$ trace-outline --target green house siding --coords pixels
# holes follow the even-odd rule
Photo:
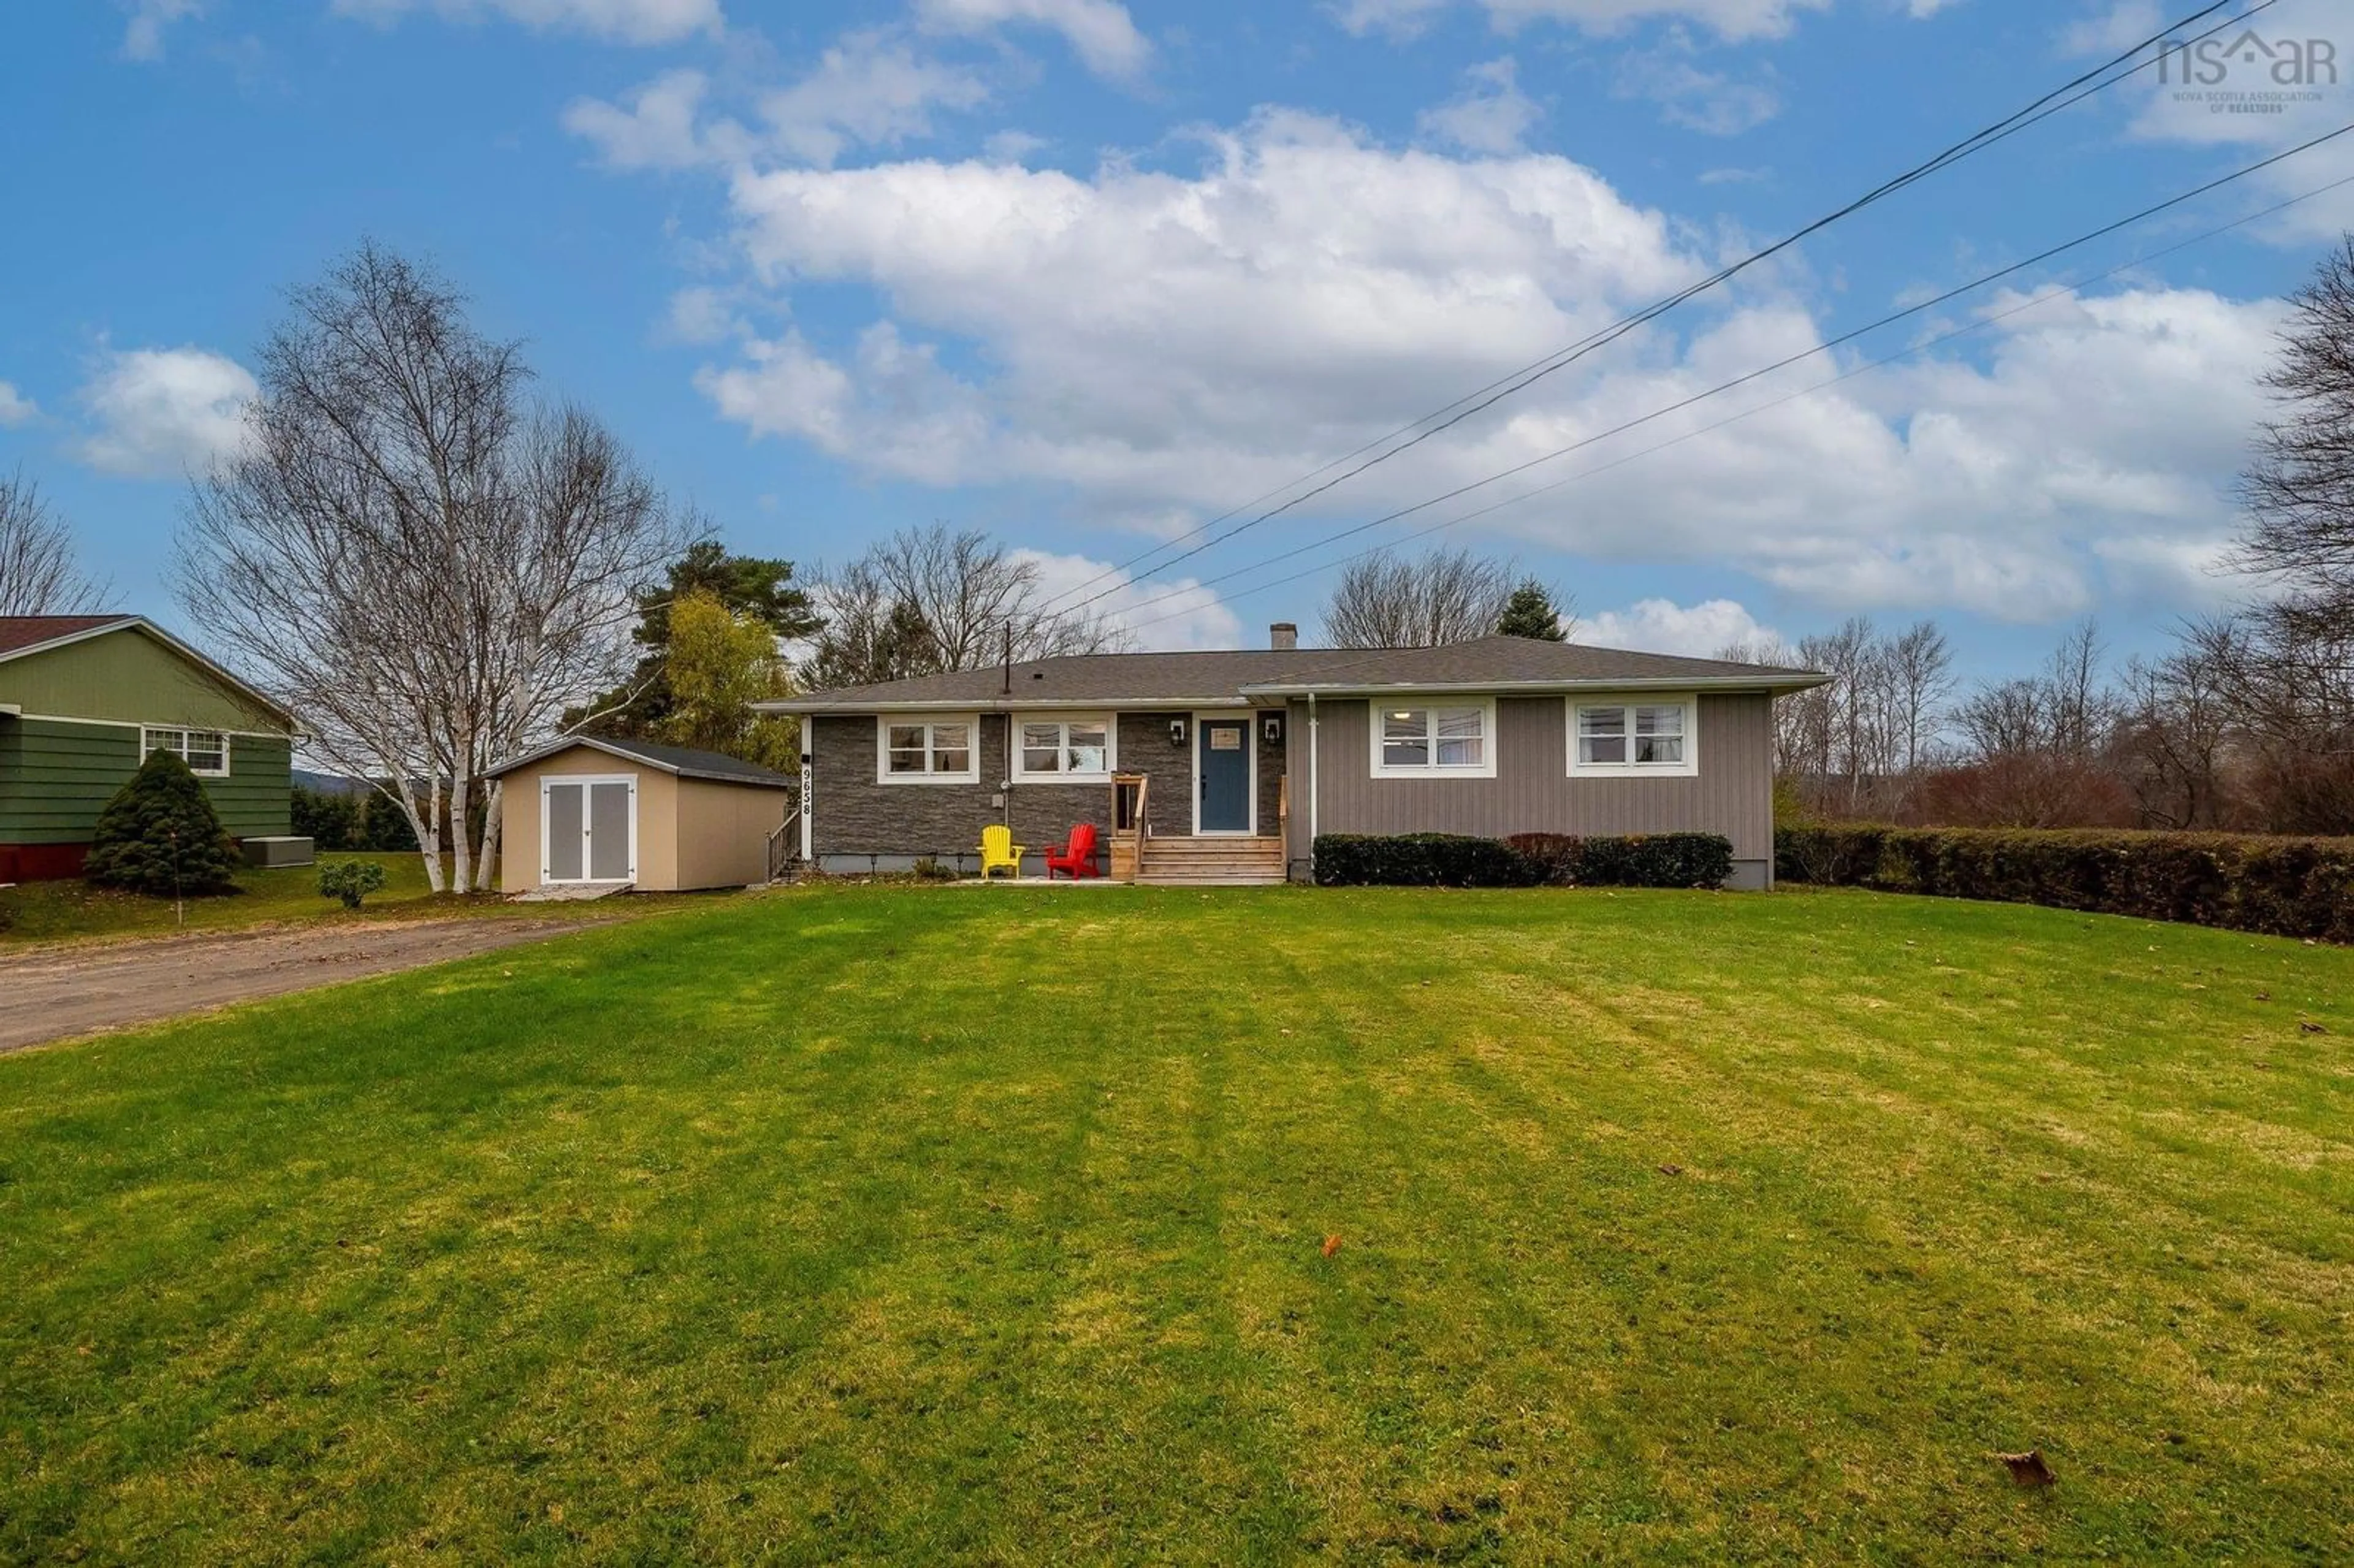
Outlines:
[[[138,727],[0,717],[0,842],[24,844],[87,843],[101,809],[133,774],[141,762]],[[291,830],[291,744],[283,738],[236,736],[231,738],[228,777],[200,780],[228,832],[238,837],[287,834]]]
[[[224,730],[284,734],[286,722],[143,632],[128,627],[42,652],[27,654],[0,662],[0,705],[12,705],[27,715]]]
[[[282,738],[237,736],[230,741],[229,777],[201,780],[227,830],[235,837],[285,835],[291,832],[292,743]]]

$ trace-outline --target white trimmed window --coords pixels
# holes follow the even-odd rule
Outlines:
[[[142,727],[141,758],[157,750],[164,750],[181,758],[193,773],[200,777],[227,777],[229,773],[229,737],[223,732],[176,728]]]
[[[1109,715],[1016,717],[1015,781],[1107,782],[1115,763],[1115,728]]]
[[[1573,775],[1687,776],[1697,773],[1697,702],[1692,696],[1683,695],[1615,699],[1572,699],[1569,705],[1570,753],[1569,770]]]
[[[877,717],[878,781],[885,783],[970,783],[978,781],[979,725],[977,715],[884,715]]]
[[[1450,777],[1491,778],[1495,776],[1495,708],[1492,702],[1426,702],[1417,698],[1373,704],[1372,770],[1376,777],[1421,778]]]

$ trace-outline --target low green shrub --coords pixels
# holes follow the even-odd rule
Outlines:
[[[2339,942],[2354,942],[2354,840],[2093,830],[1911,829],[1865,824],[1780,829],[1776,833],[1776,874],[1782,880],[2052,906]]]
[[[1315,880],[1320,886],[1400,885],[1469,887],[1513,887],[1532,885],[1543,880],[1543,868],[1500,840],[1463,835],[1420,833],[1399,835],[1323,834],[1313,842]]]
[[[1549,833],[1524,833],[1511,836],[1504,842],[1542,868],[1543,881],[1553,885],[1710,888],[1722,886],[1733,873],[1733,844],[1723,835],[1691,832],[1588,837]]]
[[[387,884],[387,871],[381,863],[370,861],[340,860],[321,862],[317,873],[317,890],[321,896],[339,898],[346,909],[361,909],[366,895],[382,890]]]
[[[153,752],[101,811],[83,865],[84,878],[93,885],[124,889],[166,897],[232,893],[239,853],[201,784],[178,755],[159,749]]]
[[[1529,832],[1503,840],[1437,833],[1397,835],[1320,834],[1314,844],[1316,880],[1321,885],[1426,885],[1469,887],[1515,887],[1539,885],[1691,888],[1722,886],[1734,867],[1731,842],[1720,835],[1693,833],[1585,837]]]

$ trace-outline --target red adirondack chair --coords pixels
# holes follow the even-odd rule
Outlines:
[[[1097,831],[1093,823],[1081,823],[1072,829],[1066,845],[1050,846],[1045,854],[1049,880],[1059,871],[1068,872],[1075,880],[1082,877],[1096,878],[1102,874],[1096,863]]]

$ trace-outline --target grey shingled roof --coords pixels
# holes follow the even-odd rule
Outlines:
[[[724,754],[642,741],[573,733],[489,770],[491,778],[508,773],[577,746],[585,746],[622,758],[639,761],[678,777],[771,788],[790,788],[794,781],[779,773]]]
[[[795,713],[862,712],[882,707],[1028,708],[1053,705],[1246,705],[1251,697],[1389,689],[1569,689],[1674,683],[1711,687],[1791,690],[1821,683],[1826,677],[1813,672],[1494,635],[1445,647],[1376,651],[1314,649],[1075,655],[1014,663],[1009,685],[1002,666],[822,692],[758,705],[771,711]]]

